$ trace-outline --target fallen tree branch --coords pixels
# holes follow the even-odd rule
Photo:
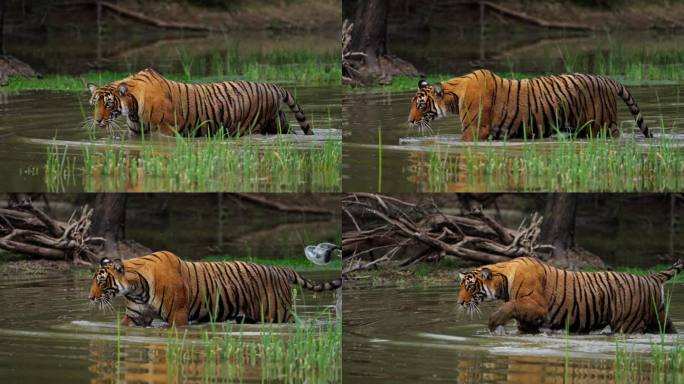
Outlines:
[[[65,260],[80,264],[85,262],[96,263],[98,258],[95,254],[105,239],[89,235],[93,210],[87,206],[77,209],[66,222],[53,219],[43,211],[33,205],[30,200],[26,200],[7,208],[0,209],[0,248],[10,251],[27,255],[31,257],[56,260]]]
[[[536,214],[532,215],[529,220],[524,220],[517,229],[506,228],[478,208],[465,215],[455,215],[447,214],[434,205],[424,207],[380,194],[356,193],[345,196],[342,200],[342,208],[346,215],[343,219],[350,222],[343,234],[342,242],[344,265],[343,274],[381,266],[398,267],[406,267],[422,260],[431,260],[443,257],[457,257],[482,263],[493,263],[505,261],[522,256],[537,256],[537,252],[549,247],[538,243],[542,217]]]

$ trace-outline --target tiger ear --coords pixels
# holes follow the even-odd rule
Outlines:
[[[460,272],[459,271],[456,282],[461,282],[465,277],[466,275]]]
[[[104,267],[108,265],[112,264],[112,262],[109,258],[105,257],[101,259],[100,262],[101,267]]]
[[[490,269],[486,268],[482,268],[480,271],[480,273],[483,279],[486,280],[490,280],[492,277],[492,273]]]
[[[429,86],[428,82],[425,79],[420,79],[418,83],[418,88],[421,90]]]
[[[90,90],[91,94],[94,94],[97,89],[97,87],[96,85],[92,83],[88,83],[87,86],[88,89]]]
[[[125,96],[128,92],[128,87],[126,83],[121,83],[118,88],[118,89],[120,96]]]
[[[435,85],[433,89],[434,89],[434,93],[438,96],[442,96],[443,94],[443,89],[442,85],[438,83],[438,84]]]
[[[113,262],[115,268],[117,272],[122,273],[124,272],[124,267],[121,260],[119,259],[115,259]]]

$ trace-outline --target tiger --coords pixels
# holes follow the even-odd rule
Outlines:
[[[612,332],[627,333],[676,333],[675,328],[665,309],[664,283],[672,278],[684,268],[684,261],[680,260],[664,271],[645,276],[619,272],[573,272],[555,268],[533,257],[521,257],[508,261],[484,266],[459,275],[458,307],[472,314],[479,311],[479,304],[486,301],[504,300],[503,306],[491,314],[488,324],[489,331],[500,332],[497,328],[504,325],[511,319],[516,319],[520,333],[538,333],[540,328],[557,329],[567,329],[571,332],[584,333],[603,330],[609,325]]]
[[[164,135],[203,136],[214,134],[222,128],[223,132],[235,136],[241,136],[247,133],[262,134],[291,133],[285,113],[281,108],[281,102],[287,104],[295,116],[304,134],[312,135],[313,131],[303,111],[290,92],[276,84],[241,81],[229,81],[217,83],[191,84],[166,79],[155,70],[148,68],[126,78],[98,87],[92,83],[86,84],[91,94],[89,102],[94,108],[93,122],[100,128],[111,129],[119,116],[125,116],[128,130],[135,134],[147,133],[153,130],[157,130]]]
[[[306,289],[316,291],[334,290],[341,286],[341,279],[320,283],[314,282],[288,268],[262,265],[240,261],[218,262],[189,262],[168,251],[160,251],[144,256],[127,260],[102,258],[98,269],[93,276],[88,299],[102,308],[110,307],[112,299],[119,294],[126,299],[126,309],[121,324],[125,326],[150,326],[154,319],[159,319],[171,325],[182,326],[190,323],[234,321],[244,323],[287,323],[293,321],[291,284],[297,284]]]
[[[466,75],[431,85],[424,79],[419,80],[417,92],[412,99],[408,122],[411,127],[431,132],[430,122],[457,113],[463,125],[462,136],[463,141],[509,138],[544,138],[558,132],[568,132],[578,137],[595,137],[604,132],[615,138],[619,136],[616,96],[620,97],[627,105],[643,135],[648,138],[653,137],[632,95],[621,83],[604,76],[580,74],[549,76],[518,80],[501,78],[489,70],[481,69]]]

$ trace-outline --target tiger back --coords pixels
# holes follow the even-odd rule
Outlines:
[[[470,312],[476,312],[480,303],[487,301],[502,300],[506,303],[490,315],[488,327],[492,331],[515,318],[521,332],[538,333],[539,328],[562,329],[568,328],[570,332],[586,333],[610,327],[613,332],[632,333],[658,332],[675,333],[674,326],[666,311],[663,284],[684,269],[684,261],[680,260],[668,269],[661,272],[646,276],[617,272],[575,272],[558,269],[531,257],[523,257],[504,262],[484,266],[460,275],[460,286],[458,294],[458,305]]]
[[[430,130],[430,122],[458,113],[463,126],[463,141],[510,138],[543,138],[559,132],[569,132],[577,137],[596,136],[604,132],[613,137],[619,137],[617,101],[618,96],[625,102],[644,136],[653,137],[631,93],[621,83],[604,76],[578,74],[542,77],[527,79],[505,79],[488,70],[478,70],[469,74],[431,85],[425,79],[419,82],[417,91],[412,100],[408,121],[410,125],[423,131]]]
[[[185,262],[171,252],[164,251],[125,261],[102,259],[100,267],[93,278],[89,296],[90,300],[103,306],[109,305],[113,297],[120,295],[126,298],[126,314],[121,324],[128,325],[148,326],[155,318],[177,325],[184,325],[190,322],[219,322],[231,320],[250,323],[260,322],[279,323],[292,321],[292,295],[291,284],[296,284],[308,290],[323,291],[337,289],[342,285],[340,279],[320,284],[307,279],[289,268],[262,265],[238,261],[226,262]]]

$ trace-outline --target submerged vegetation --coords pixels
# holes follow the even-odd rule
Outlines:
[[[518,144],[503,142],[501,146],[495,146],[491,143],[476,143],[469,145],[460,153],[450,153],[447,146],[436,146],[429,156],[427,184],[430,191],[442,191],[450,189],[453,185],[469,186],[468,190],[483,189],[490,191],[508,190],[535,191],[613,191],[617,192],[644,191],[675,191],[681,189],[684,178],[684,151],[671,135],[661,135],[650,141],[640,141],[635,138],[617,140],[604,135],[595,138],[579,139],[559,135],[556,142],[542,142],[532,145],[522,142]]]
[[[76,184],[77,179],[82,179],[85,191],[120,190],[170,191],[268,191],[272,192],[289,191],[339,191],[342,144],[335,140],[328,140],[315,147],[300,148],[284,135],[278,135],[266,142],[251,137],[227,138],[220,134],[202,140],[178,136],[165,143],[142,142],[141,149],[131,150],[122,145],[107,145],[103,147],[82,146],[80,154],[70,153],[68,148],[54,144],[47,147],[47,159],[45,167],[45,181],[48,191],[63,191]]]

